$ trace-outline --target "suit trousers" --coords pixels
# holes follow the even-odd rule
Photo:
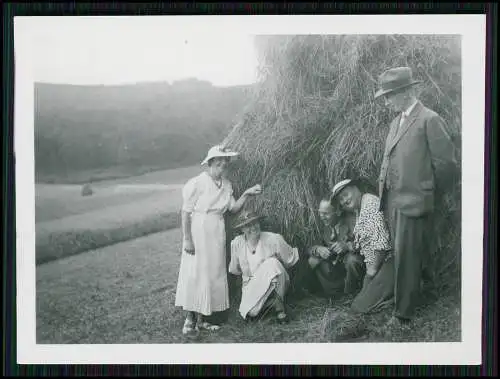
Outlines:
[[[395,208],[392,199],[393,195],[389,192],[384,203],[384,214],[386,218],[394,247],[394,267],[395,271],[394,280],[394,316],[404,319],[411,319],[420,300],[422,280],[433,280],[429,263],[429,259],[431,255],[433,236],[432,214],[427,214],[417,217],[413,217],[402,214],[399,209]]]

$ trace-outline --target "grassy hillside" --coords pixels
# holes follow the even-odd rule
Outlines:
[[[135,175],[154,170],[182,167],[198,163],[211,145],[222,140],[243,110],[248,98],[248,87],[214,87],[210,83],[192,79],[172,83],[148,83],[118,86],[80,86],[35,83],[35,157],[37,182],[60,183],[80,183],[86,181]]]

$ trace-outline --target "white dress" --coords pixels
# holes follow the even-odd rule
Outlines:
[[[249,251],[244,235],[237,236],[231,243],[231,260],[229,266],[229,272],[238,275],[242,275],[242,295],[239,310],[242,317],[246,318],[248,314],[253,316],[258,313],[263,306],[273,289],[275,289],[282,298],[289,285],[289,276],[286,270],[296,264],[299,258],[298,249],[290,246],[280,234],[262,231],[254,253]]]
[[[222,185],[219,189],[208,173],[204,172],[186,182],[183,191],[183,211],[191,213],[191,230],[195,251],[194,255],[186,254],[182,245],[182,254],[177,285],[175,305],[181,307],[185,310],[197,312],[206,315],[225,310],[229,308],[229,296],[226,267],[226,242],[225,225],[223,215],[235,202],[231,183],[226,179],[222,179]]]

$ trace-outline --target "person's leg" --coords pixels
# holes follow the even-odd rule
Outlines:
[[[188,334],[194,332],[197,324],[196,313],[191,311],[187,311],[189,312],[186,312],[186,318],[182,330],[183,334]]]
[[[345,267],[341,264],[334,265],[330,262],[322,259],[315,269],[316,277],[321,285],[323,295],[329,297],[336,296],[340,296],[343,292],[345,284]]]
[[[284,272],[274,279],[275,283],[274,294],[274,308],[276,312],[277,318],[279,322],[288,322],[288,317],[286,313],[285,304],[285,296],[288,289],[288,283],[287,276]]]
[[[365,276],[363,287],[361,291],[357,294],[352,303],[350,308],[352,312],[363,314],[373,313],[393,305],[394,299],[394,260],[392,256],[389,256],[382,264],[376,275],[372,277],[366,274]]]
[[[311,258],[310,254],[306,254],[301,256],[299,260],[288,272],[290,279],[290,285],[289,296],[292,298],[300,298],[306,296],[312,292],[316,292],[321,288],[315,275],[314,270],[315,265],[310,262],[317,258]]]
[[[268,312],[268,311],[273,309],[276,298],[276,294],[275,290],[276,282],[274,279],[270,284],[269,288],[261,299],[248,311],[247,316],[250,320],[251,318],[258,319],[263,318]]]
[[[401,288],[404,287],[401,283],[405,283],[403,278],[404,270],[398,270],[399,263],[404,259],[402,250],[403,246],[401,242],[401,225],[398,224],[399,218],[399,214],[397,209],[394,205],[392,193],[388,192],[386,195],[386,199],[384,209],[384,217],[386,221],[393,246],[394,290],[394,304],[393,313],[387,327],[391,327],[394,325],[402,325],[396,316],[398,313],[398,306],[401,307],[401,297],[403,292]]]
[[[395,246],[395,307],[394,316],[401,320],[410,320],[413,316],[414,310],[419,299],[422,273],[422,257],[425,252],[426,227],[427,217],[408,217],[399,213],[397,216]]]
[[[345,294],[353,294],[359,290],[361,282],[365,273],[365,266],[364,261],[361,255],[353,253],[348,253],[344,258],[344,264],[346,272],[345,284],[344,289]]]
[[[431,214],[425,217],[428,219],[425,225],[427,232],[424,232],[427,238],[424,238],[422,250],[422,266],[421,289],[421,297],[426,297],[422,300],[433,302],[437,299],[437,295],[435,287],[435,269],[433,259],[433,255],[435,248],[435,237],[433,233],[434,227],[434,216]]]
[[[209,330],[212,331],[216,331],[220,329],[220,326],[218,325],[212,324],[206,321],[204,315],[203,315],[200,313],[198,313],[197,316],[196,328],[199,329]]]

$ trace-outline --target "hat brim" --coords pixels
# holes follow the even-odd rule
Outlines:
[[[336,197],[342,190],[348,186],[353,184],[353,182],[354,181],[351,180],[347,181],[333,190],[330,199],[332,201],[334,201]]]
[[[241,229],[241,228],[254,222],[255,221],[259,220],[259,221],[264,217],[262,216],[255,216],[253,217],[248,219],[233,226],[234,229]]]
[[[395,88],[383,90],[383,89],[378,90],[375,94],[374,97],[374,99],[376,99],[387,94],[395,92],[403,89],[417,84],[422,83],[422,81],[418,80],[416,80],[412,82]]]
[[[237,152],[228,152],[224,153],[219,153],[221,154],[207,156],[201,163],[201,165],[203,165],[207,163],[210,159],[215,158],[222,157],[226,157],[231,158],[239,155],[239,153]]]

